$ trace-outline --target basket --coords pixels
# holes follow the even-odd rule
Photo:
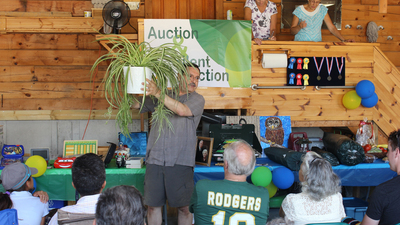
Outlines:
[[[376,156],[375,157],[380,159],[385,157],[387,153],[382,153],[384,152],[380,153],[366,153],[369,154]]]

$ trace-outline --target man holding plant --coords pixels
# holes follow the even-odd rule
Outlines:
[[[174,128],[172,130],[164,124],[154,123],[150,132],[146,156],[146,170],[144,186],[144,193],[145,203],[148,207],[148,212],[147,217],[149,225],[161,225],[162,221],[162,207],[168,198],[168,204],[172,207],[178,207],[178,225],[192,224],[192,215],[189,211],[189,205],[194,186],[193,177],[193,167],[195,166],[196,130],[202,115],[204,109],[205,99],[199,94],[196,91],[200,77],[200,71],[198,66],[194,64],[185,64],[188,74],[178,74],[182,77],[179,88],[180,93],[168,93],[164,99],[160,99],[160,91],[152,80],[147,79],[146,88],[146,95],[154,98],[146,98],[142,108],[140,112],[153,112],[159,101],[164,101],[164,106],[173,112],[168,118]],[[133,107],[139,109],[142,105],[137,102]]]

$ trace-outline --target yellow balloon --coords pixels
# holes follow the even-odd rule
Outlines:
[[[278,188],[272,183],[274,182],[272,182],[267,186],[266,187],[269,193],[269,197],[272,198],[276,193]]]
[[[357,91],[353,90],[348,92],[343,96],[342,102],[344,106],[348,109],[355,109],[360,106],[362,98],[358,96]]]
[[[36,168],[38,171],[38,173],[34,175],[31,176],[33,177],[38,177],[44,174],[47,168],[47,164],[46,160],[42,157],[38,155],[35,155],[28,158],[25,163],[27,166]]]

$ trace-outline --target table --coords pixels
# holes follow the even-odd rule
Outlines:
[[[388,162],[386,163],[379,159],[372,163],[363,163],[353,166],[349,166],[341,165],[333,167],[334,172],[341,178],[342,186],[376,186],[396,176],[395,172],[390,170]],[[43,175],[35,179],[37,183],[38,190],[42,190],[47,192],[51,200],[62,200],[75,201],[75,190],[72,186],[71,169],[47,169]],[[145,168],[135,169],[117,168],[114,161],[112,161],[106,171],[106,188],[112,187],[118,185],[134,185],[143,195],[144,185],[144,180]],[[224,171],[222,166],[216,166],[214,165],[210,167],[197,165],[194,170],[194,181],[196,182],[202,179],[207,179],[216,180],[224,178]],[[267,158],[257,158],[257,166],[267,166],[272,171],[275,169],[283,166],[270,160]],[[298,171],[293,171],[296,181],[298,181]],[[4,192],[3,186],[0,186],[0,191]]]
[[[342,165],[332,167],[334,172],[341,178],[342,186],[376,186],[392,178],[397,175],[394,171],[390,170],[389,163],[385,162],[378,158],[374,163],[361,163],[354,166],[350,166]],[[194,178],[195,182],[202,179],[207,179],[216,180],[224,178],[224,171],[222,166],[214,166],[210,167],[202,166],[196,166],[194,172]],[[272,171],[275,169],[283,166],[279,164],[274,162],[267,158],[257,158],[257,166],[266,166]],[[298,181],[298,171],[292,171],[295,176],[295,180]]]
[[[75,201],[75,190],[72,186],[72,178],[71,169],[59,169],[54,168],[50,169],[47,169],[43,175],[39,177],[35,178],[37,186],[37,190],[41,190],[47,192],[51,200]],[[143,195],[144,187],[144,180],[145,168],[137,169],[117,168],[114,160],[113,159],[106,170],[106,188],[107,188],[119,185],[134,185]],[[0,191],[4,193],[4,188],[0,184]],[[1,169],[0,172],[1,175]]]

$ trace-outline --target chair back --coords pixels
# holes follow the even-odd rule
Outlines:
[[[309,225],[349,225],[347,223],[339,222],[335,222],[333,223],[318,223],[306,224]]]
[[[0,212],[0,225],[18,225],[18,221],[17,210],[15,209],[6,209],[1,211]]]

